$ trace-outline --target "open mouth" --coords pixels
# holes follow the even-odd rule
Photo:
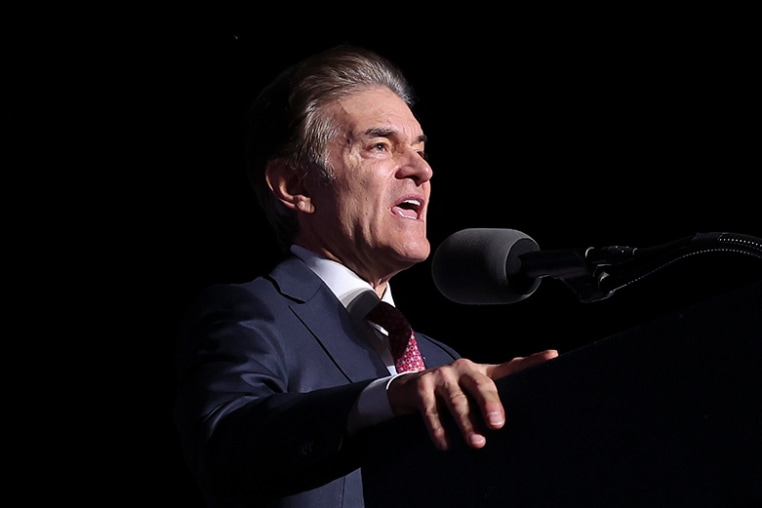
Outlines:
[[[415,219],[419,219],[419,214],[422,207],[422,203],[419,199],[406,199],[397,204],[394,208],[394,212],[398,215],[405,218]]]

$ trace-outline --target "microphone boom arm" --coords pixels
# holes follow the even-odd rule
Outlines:
[[[519,256],[523,272],[532,277],[552,277],[562,281],[575,292],[580,301],[587,303],[606,299],[620,289],[635,283],[674,263],[699,254],[717,252],[747,255],[762,260],[762,239],[748,235],[726,232],[698,233],[698,234],[667,243],[642,249],[623,246],[613,246],[598,248],[590,247],[582,255],[572,252],[562,254],[538,251],[528,252]],[[548,260],[557,261],[557,270]]]

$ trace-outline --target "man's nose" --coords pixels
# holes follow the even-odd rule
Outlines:
[[[414,178],[419,185],[431,179],[433,175],[433,170],[427,161],[423,158],[419,152],[415,151],[411,151],[410,153],[406,154],[405,159],[402,163],[399,171],[402,178]]]

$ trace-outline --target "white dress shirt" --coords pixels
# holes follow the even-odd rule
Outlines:
[[[318,275],[348,310],[358,329],[367,331],[367,337],[369,342],[386,364],[390,375],[373,381],[361,394],[350,416],[348,427],[351,433],[363,427],[389,419],[394,416],[386,394],[386,389],[389,383],[397,374],[389,347],[386,330],[367,321],[365,317],[377,299],[367,297],[369,292],[375,295],[375,291],[368,282],[362,279],[354,272],[342,264],[319,256],[313,252],[293,244],[290,249],[292,253],[302,260],[312,271]],[[381,299],[394,306],[390,284],[387,284],[386,290]]]

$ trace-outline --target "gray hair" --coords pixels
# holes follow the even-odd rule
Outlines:
[[[334,177],[328,161],[327,145],[338,128],[330,116],[325,114],[325,105],[369,87],[383,86],[393,91],[411,108],[415,101],[414,92],[399,68],[373,51],[351,45],[339,45],[315,54],[288,68],[276,77],[255,99],[249,111],[246,150],[246,172],[258,201],[275,233],[279,248],[286,253],[298,231],[297,213],[287,208],[273,195],[265,180],[265,170],[269,162],[277,160],[307,174],[313,172],[320,181],[330,183]]]

